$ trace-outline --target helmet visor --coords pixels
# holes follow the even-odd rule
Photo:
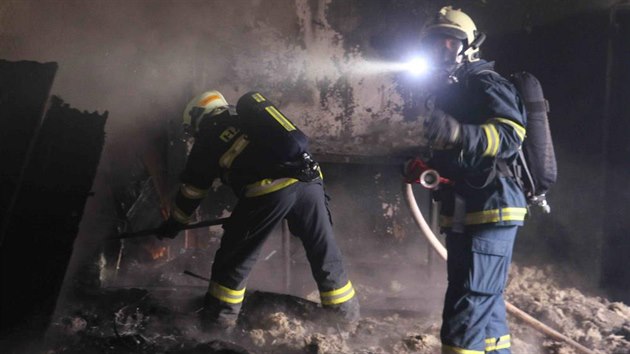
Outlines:
[[[453,37],[462,40],[467,40],[468,38],[467,34],[460,28],[456,26],[441,24],[443,25],[429,26],[425,31],[426,37],[428,37],[436,35],[440,35]]]
[[[423,50],[430,62],[430,65],[436,69],[446,69],[449,71],[458,65],[462,60],[463,41],[458,38],[440,33],[436,33],[428,36],[422,41]]]

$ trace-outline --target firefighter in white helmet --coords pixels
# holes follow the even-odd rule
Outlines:
[[[424,136],[432,150],[432,156],[426,163],[452,182],[433,193],[433,197],[441,202],[440,219],[441,228],[446,234],[446,245],[448,252],[448,287],[445,298],[441,331],[442,353],[478,354],[489,353],[510,353],[511,344],[503,295],[517,230],[523,224],[527,211],[525,197],[516,179],[499,168],[515,159],[525,136],[526,115],[520,97],[513,85],[494,70],[493,63],[480,58],[479,47],[485,38],[468,15],[460,10],[448,6],[442,8],[426,24],[421,34],[423,47],[435,69],[431,97],[427,102],[428,116],[425,122]]]
[[[192,99],[184,111],[183,123],[194,135],[194,142],[181,178],[181,185],[174,199],[170,216],[160,227],[159,237],[175,237],[183,225],[189,222],[193,213],[207,194],[214,179],[218,177],[233,190],[239,199],[229,219],[223,226],[224,232],[212,266],[211,279],[201,314],[202,327],[206,329],[229,329],[235,326],[244,298],[247,278],[258,257],[265,240],[282,220],[286,218],[291,233],[302,240],[315,281],[318,286],[323,307],[341,321],[354,322],[359,318],[359,305],[353,286],[347,277],[340,250],[336,244],[319,166],[308,153],[308,138],[260,92],[248,92],[238,100],[236,107],[230,105],[219,91],[208,91]]]

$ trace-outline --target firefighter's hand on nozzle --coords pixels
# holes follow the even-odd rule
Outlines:
[[[438,108],[435,108],[430,111],[429,116],[424,122],[424,136],[434,149],[441,150],[457,147],[461,142],[461,124],[454,118]]]
[[[419,183],[419,178],[423,171],[426,169],[423,161],[417,158],[411,158],[404,163],[403,170],[403,175],[405,182],[410,183]]]
[[[161,225],[157,228],[156,234],[157,238],[161,240],[167,238],[173,239],[177,236],[184,224],[177,221],[170,216],[167,220],[163,221]]]

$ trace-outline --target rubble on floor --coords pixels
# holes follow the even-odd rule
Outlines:
[[[620,302],[611,302],[599,296],[588,296],[574,288],[563,288],[553,279],[561,279],[550,266],[545,269],[529,267],[519,267],[513,264],[505,299],[544,323],[591,349],[600,353],[615,354],[630,353],[630,307]],[[545,349],[544,353],[574,353],[565,344],[539,339]],[[516,332],[513,325],[513,338],[535,336],[531,329],[517,327],[522,335]]]
[[[237,328],[230,333],[206,334],[199,329],[197,314],[202,305],[204,287],[161,287],[144,289],[104,289],[69,302],[49,330],[46,354],[103,353],[254,353],[381,354],[432,354],[440,351],[439,331],[440,321],[440,308],[429,314],[362,309],[363,317],[359,322],[351,325],[343,325],[334,320],[315,302],[293,296],[256,291],[248,292]],[[562,288],[552,280],[550,269],[519,267],[514,265],[508,288],[508,300],[535,317],[598,353],[625,354],[630,352],[630,307],[598,297],[586,296],[576,289]],[[510,317],[514,354],[568,354],[576,352],[563,343],[548,339]]]

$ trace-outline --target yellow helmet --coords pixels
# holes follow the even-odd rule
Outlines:
[[[211,90],[203,93],[197,96],[190,101],[183,112],[183,124],[185,128],[189,128],[196,132],[203,117],[206,116],[213,116],[222,112],[228,109],[229,104],[221,93],[215,90]]]
[[[422,31],[422,37],[426,37],[433,34],[442,34],[457,38],[463,41],[464,47],[463,55],[464,59],[470,62],[475,61],[479,59],[479,47],[485,38],[484,34],[478,31],[473,21],[469,16],[459,9],[453,9],[451,5],[441,8],[434,18],[431,19],[424,27]]]

